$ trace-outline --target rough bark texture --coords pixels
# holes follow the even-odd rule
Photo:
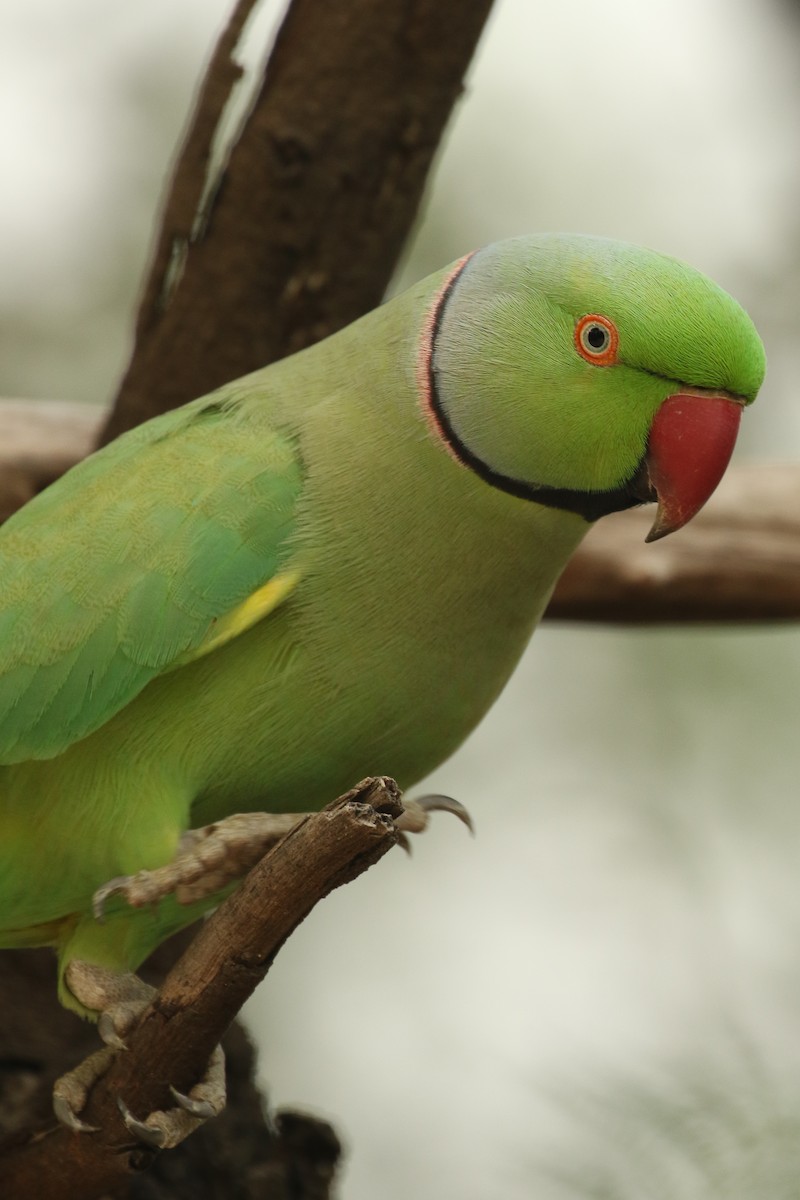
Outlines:
[[[144,419],[178,405],[334,332],[376,305],[384,293],[417,210],[434,153],[462,86],[463,75],[490,11],[492,0],[461,0],[456,10],[438,0],[294,0],[278,35],[262,88],[192,239],[192,199],[199,195],[209,156],[207,107],[219,111],[220,88],[205,92],[176,172],[175,202],[169,202],[139,320],[134,354],[103,437],[107,440]],[[216,70],[230,80],[230,37],[215,55]]]
[[[227,105],[244,72],[234,56],[249,17],[258,4],[258,0],[239,0],[226,27],[219,38],[198,93],[191,119],[172,178],[161,217],[145,291],[141,298],[136,322],[134,350],[130,367],[134,368],[142,347],[164,313],[179,275],[179,268],[197,224],[204,190],[211,170],[211,160],[216,134]]]
[[[225,1112],[172,1152],[157,1156],[146,1173],[137,1175],[112,1195],[137,1200],[286,1200],[327,1200],[342,1148],[328,1123],[296,1112],[273,1112],[265,1122],[266,1101],[254,1084],[254,1051],[240,1025],[236,1022],[222,1039],[226,1057],[228,1104]],[[52,1127],[51,1087],[56,1078],[99,1047],[96,1029],[60,1007],[56,997],[55,958],[50,951],[1,951],[0,1024],[0,1170],[19,1169],[3,1163],[4,1152],[21,1144],[25,1129]],[[158,985],[174,956],[189,944],[193,930],[164,945],[141,974],[150,982]],[[47,1194],[43,1189],[44,1174],[34,1163],[32,1189],[7,1182],[3,1200],[38,1200]],[[77,1187],[69,1200],[84,1200],[85,1192]]]
[[[154,1155],[137,1146],[121,1120],[116,1101],[121,1096],[135,1115],[170,1106],[169,1082],[186,1092],[203,1073],[203,1066],[240,1009],[266,973],[281,946],[318,901],[374,864],[398,841],[392,820],[403,812],[398,789],[391,779],[367,779],[327,808],[303,821],[269,852],[199,931],[168,975],[141,1020],[127,1039],[127,1052],[117,1055],[109,1070],[94,1087],[82,1119],[99,1130],[95,1134],[76,1136],[50,1119],[36,1131],[19,1131],[0,1155],[0,1195],[30,1200],[46,1195],[49,1200],[98,1200],[129,1182],[130,1177],[151,1164]],[[237,1109],[232,1102],[223,1128],[211,1126],[211,1144],[219,1145],[246,1176],[254,1162],[237,1160],[235,1141],[230,1146],[224,1134],[236,1131]],[[334,1140],[329,1134],[322,1138],[332,1173]],[[267,1136],[257,1166],[269,1164],[271,1137]],[[295,1138],[301,1135],[297,1119],[288,1123]],[[263,1189],[251,1194],[269,1196]]]

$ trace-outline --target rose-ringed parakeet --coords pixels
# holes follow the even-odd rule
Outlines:
[[[678,261],[629,245],[584,236],[512,238],[465,257],[323,342],[139,427],[81,463],[7,522],[0,538],[0,946],[55,946],[61,1001],[85,1015],[110,1003],[107,980],[135,968],[161,940],[217,901],[220,884],[189,906],[177,902],[186,831],[257,809],[289,813],[323,805],[366,773],[386,773],[409,787],[454,751],[486,712],[514,669],[565,563],[596,518],[652,499],[659,502],[652,538],[688,522],[712,492],[730,459],[742,412],[762,384],[765,355],[752,323],[737,303],[708,279]],[[159,903],[133,908],[124,877],[178,863]]]

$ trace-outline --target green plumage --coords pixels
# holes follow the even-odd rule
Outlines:
[[[110,452],[94,455],[35,500],[4,529],[0,549],[0,761],[11,763],[30,758],[50,758],[98,727],[205,636],[210,621],[242,602],[278,569],[280,549],[290,531],[302,479],[291,440],[259,427],[259,455],[253,455],[252,430],[236,411],[215,400],[202,400],[151,422],[118,442]],[[226,445],[222,459],[215,440],[221,432]]]
[[[91,917],[91,894],[109,878],[168,863],[184,830],[241,810],[297,811],[323,804],[367,773],[388,773],[408,787],[453,752],[491,705],[516,664],[566,561],[589,526],[579,512],[508,493],[459,461],[438,427],[431,389],[460,441],[491,473],[588,495],[625,485],[641,464],[654,415],[665,398],[681,388],[721,389],[749,402],[762,382],[764,353],[748,318],[729,296],[689,268],[637,248],[580,238],[525,238],[499,244],[470,258],[443,299],[453,268],[439,273],[327,341],[145,425],[86,460],[13,517],[0,532],[0,930],[0,945],[53,944],[63,967],[71,958],[131,969],[166,935],[198,914],[166,899],[155,912],[112,906],[103,926]],[[575,320],[604,312],[619,328],[619,355],[614,366],[595,366],[575,352]],[[253,617],[247,601],[266,584],[289,580],[264,617]],[[225,642],[210,649],[217,628],[227,629]]]

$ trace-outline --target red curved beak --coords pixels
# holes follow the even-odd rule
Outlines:
[[[657,495],[658,503],[656,519],[645,541],[652,542],[680,528],[693,518],[711,496],[722,477],[731,457],[739,428],[743,402],[725,393],[679,393],[668,397],[657,411],[649,435],[646,463],[649,480]]]

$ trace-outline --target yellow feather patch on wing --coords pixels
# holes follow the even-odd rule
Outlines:
[[[208,654],[249,629],[275,609],[283,602],[295,587],[301,576],[299,571],[292,570],[278,574],[253,593],[242,603],[223,616],[214,620],[202,641],[196,646],[173,662],[172,667],[184,665]]]

